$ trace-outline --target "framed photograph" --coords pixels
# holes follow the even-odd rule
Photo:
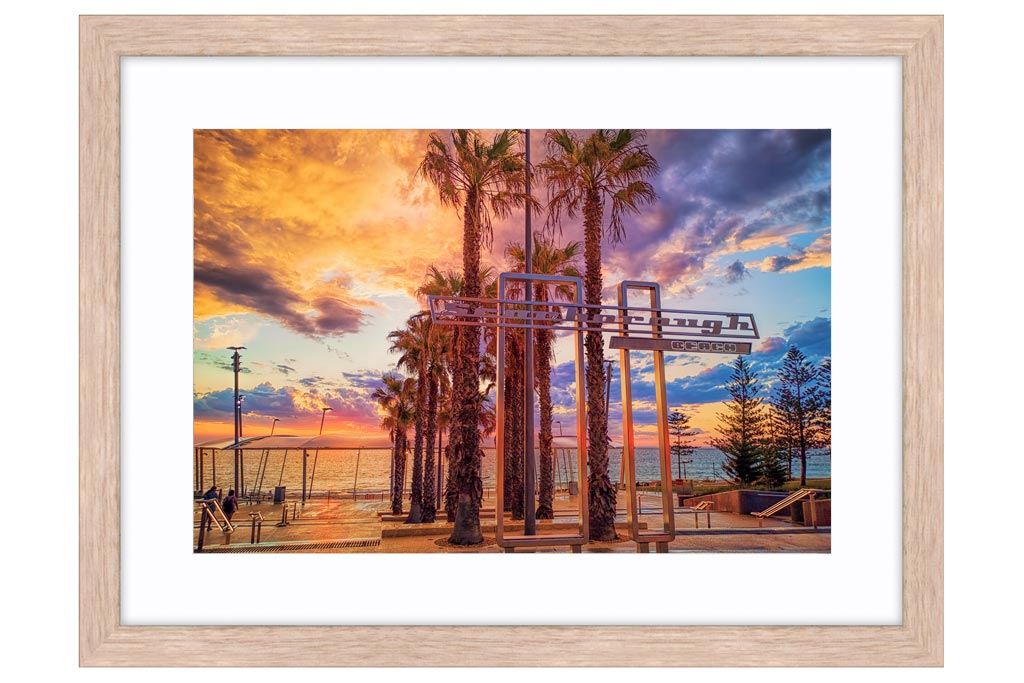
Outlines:
[[[942,664],[942,17],[745,16],[121,17],[80,18],[81,202],[80,663],[85,666],[286,666],[310,661],[335,666],[805,666]]]

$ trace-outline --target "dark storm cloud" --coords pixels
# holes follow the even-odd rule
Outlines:
[[[819,230],[830,225],[830,190],[831,138],[829,130],[686,130],[682,131],[651,131],[648,140],[650,151],[660,162],[662,171],[652,180],[659,198],[656,204],[628,218],[627,241],[615,247],[605,244],[605,261],[622,271],[634,273],[641,269],[657,277],[666,286],[678,281],[695,282],[716,257],[732,252],[739,253],[774,246],[784,246],[791,235]],[[781,269],[797,265],[780,262]]]
[[[831,322],[829,318],[823,318],[819,317],[805,323],[795,325],[789,328],[785,332],[788,337],[787,346],[795,345],[813,362],[817,363],[831,355]]]
[[[831,155],[830,130],[775,130],[759,131],[724,131],[712,154],[712,162],[698,181],[697,190],[728,210],[743,211],[754,209],[782,195],[797,189],[802,182],[813,179],[820,169],[829,165]]]
[[[228,357],[221,357],[204,351],[196,354],[195,358],[198,362],[218,368],[229,372],[233,371],[233,364]],[[249,374],[253,371],[243,364],[240,368],[240,374]]]
[[[348,372],[343,372],[342,375],[345,385],[358,388],[372,390],[376,389],[381,386],[383,372],[373,371],[365,371],[360,373]]]
[[[304,390],[289,386],[276,388],[267,381],[240,393],[244,394],[243,415],[250,418],[277,417],[284,421],[291,419],[299,420],[320,415],[323,407],[331,407],[331,419],[375,424],[378,420],[375,403],[369,399],[368,392],[341,389],[315,390]],[[224,389],[193,395],[194,419],[208,419],[225,420],[233,416],[233,388]]]
[[[287,388],[276,389],[268,383],[262,383],[248,391],[239,392],[245,396],[243,403],[243,415],[257,414],[259,415],[292,416],[299,412],[293,400],[293,393]],[[224,419],[233,415],[233,388],[226,388],[221,390],[194,395],[194,418]]]
[[[831,327],[829,318],[817,318],[791,326],[785,330],[785,337],[771,337],[766,339],[746,358],[762,383],[762,395],[767,395],[768,388],[773,383],[784,356],[792,344],[802,351],[811,363],[817,365],[831,354]],[[732,357],[723,357],[723,361],[693,376],[675,379],[666,383],[669,405],[707,403],[728,400],[728,394],[725,387],[732,373],[731,363],[736,359]],[[634,381],[632,387],[634,400],[652,403],[655,399],[654,382]],[[653,370],[653,363],[648,359],[635,367],[634,374],[641,375]]]
[[[728,266],[726,270],[725,281],[729,284],[733,284],[738,282],[748,275],[747,269],[740,260],[737,260]]]
[[[287,285],[278,281],[272,273],[258,267],[240,264],[221,264],[216,266],[197,260],[194,271],[195,282],[214,290],[223,301],[236,304],[274,318],[293,331],[310,336],[331,336],[357,331],[366,315],[353,304],[339,298],[323,296],[310,301],[313,310],[308,314],[300,311],[306,302]]]

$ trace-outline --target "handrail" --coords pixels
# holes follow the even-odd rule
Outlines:
[[[750,513],[759,519],[760,526],[763,526],[763,521],[781,510],[794,504],[806,498],[810,498],[810,509],[813,526],[817,527],[816,521],[815,498],[816,494],[820,492],[818,489],[803,488],[795,492],[773,505],[759,512]]]
[[[200,499],[195,501],[197,505],[205,506],[213,520],[221,531],[233,530],[234,526],[231,524],[217,499]],[[216,519],[218,511],[222,520]]]

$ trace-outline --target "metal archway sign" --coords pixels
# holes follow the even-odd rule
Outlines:
[[[498,298],[477,298],[435,295],[427,297],[430,314],[434,324],[496,328],[497,333],[496,446],[496,542],[508,553],[519,547],[569,546],[576,553],[589,541],[586,441],[586,411],[584,365],[584,336],[588,331],[612,335],[609,348],[620,351],[623,412],[623,460],[628,492],[627,514],[630,536],[640,552],[647,552],[652,541],[658,552],[665,552],[675,535],[664,352],[728,354],[749,354],[759,335],[753,313],[743,313],[666,309],[661,306],[661,292],[659,283],[627,280],[618,284],[618,305],[584,305],[582,278],[507,272],[499,275]],[[506,534],[503,512],[505,471],[504,389],[506,378],[505,340],[508,329],[568,331],[574,336],[579,489],[578,500],[579,522],[576,534]],[[663,530],[651,532],[641,529],[638,505],[632,397],[631,351],[651,351],[654,357],[654,374],[662,500]],[[570,303],[509,298],[509,284],[522,283],[524,292],[532,291],[532,285],[557,286],[569,285],[572,289]],[[648,293],[649,307],[629,306],[628,295],[633,289]],[[527,457],[532,457],[530,444],[524,444]],[[524,505],[534,505],[534,501],[526,500]]]

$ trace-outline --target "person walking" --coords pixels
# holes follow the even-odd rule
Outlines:
[[[238,509],[238,501],[234,489],[230,489],[226,498],[222,501],[222,508],[229,526],[233,531],[233,526],[231,522],[233,515]]]
[[[211,486],[209,490],[204,493],[201,500],[215,500],[219,498],[219,495],[216,486]],[[214,510],[212,505],[207,502],[206,507],[208,511],[207,518],[207,531],[210,531],[212,527],[213,515]]]

